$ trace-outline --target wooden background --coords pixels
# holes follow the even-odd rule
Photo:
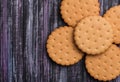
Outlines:
[[[98,81],[93,79],[86,71],[84,63],[84,59],[80,62],[72,66],[67,67],[63,67],[55,63],[48,57],[45,46],[47,37],[55,27],[62,26],[66,25],[62,19],[61,18],[60,11],[59,7],[60,7],[61,0],[0,0],[0,82],[100,82]],[[101,16],[108,9],[112,6],[120,4],[120,0],[98,0],[101,4]],[[118,78],[109,82],[120,82],[120,77],[118,77]]]

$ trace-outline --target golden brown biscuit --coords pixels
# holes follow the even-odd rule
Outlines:
[[[77,48],[74,43],[73,36],[73,28],[71,27],[64,26],[66,27],[61,27],[53,31],[49,37],[47,41],[47,51],[51,59],[58,64],[65,65],[71,65],[76,63],[80,60],[82,59],[83,53],[79,50]]]
[[[75,34],[74,32],[75,37],[74,38],[77,45],[80,49],[88,54],[95,55],[96,55],[103,52],[107,49],[109,48],[113,41],[113,31],[111,26],[105,19],[100,16],[91,16],[87,17],[79,22],[77,26],[75,28]]]
[[[105,13],[104,17],[106,20],[112,24],[114,36],[114,43],[119,44],[120,44],[120,6],[116,6],[111,8]]]
[[[120,49],[115,45],[110,45],[112,46],[103,53],[95,56],[91,56],[89,55],[87,56],[85,61],[87,70],[90,74],[92,76],[96,79],[104,81],[106,81],[114,79],[120,74]]]
[[[98,0],[63,0],[61,4],[61,11],[62,17],[67,24],[71,26],[75,26],[77,23],[79,21],[85,17],[93,15],[99,15],[100,11],[100,7],[99,9],[100,4],[99,4]]]

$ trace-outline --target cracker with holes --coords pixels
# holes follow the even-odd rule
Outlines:
[[[99,15],[100,11],[99,4],[98,0],[63,0],[61,4],[61,11],[62,17],[67,24],[71,26],[75,26],[77,23],[79,21],[83,18],[88,16],[95,15]]]
[[[114,35],[114,43],[119,44],[120,44],[120,6],[116,6],[111,8],[106,12],[106,15],[105,13],[104,18],[112,24]]]
[[[100,16],[91,16],[87,17],[79,22],[78,24],[75,28],[74,36],[75,36],[74,38],[76,43],[79,48],[80,49],[88,54],[95,55],[96,55],[103,52],[107,49],[109,48],[113,41],[113,31],[111,26],[105,19]]]
[[[74,43],[73,36],[73,28],[71,27],[64,26],[66,27],[61,27],[52,32],[47,41],[47,51],[51,59],[57,63],[57,64],[66,65],[71,65],[76,63],[80,60],[82,59],[83,53],[79,50],[77,48]]]
[[[92,76],[96,79],[104,81],[106,81],[114,79],[118,76],[120,75],[120,50],[117,46],[113,44],[114,45],[111,45],[109,49],[103,53],[96,56],[91,56],[89,55],[87,56],[85,61],[87,70],[90,74]]]

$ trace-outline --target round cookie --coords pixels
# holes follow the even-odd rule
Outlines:
[[[86,68],[90,75],[94,77],[94,78],[99,80],[106,81],[114,79],[118,76],[120,75],[120,50],[117,46],[113,44],[114,45],[111,45],[109,49],[107,49],[104,53],[94,56],[89,56],[91,55],[86,56],[85,65],[86,63]]]
[[[83,18],[88,16],[97,15],[97,16],[100,15],[100,8],[99,7],[100,5],[98,0],[63,0],[61,4],[61,11],[62,17],[67,24],[71,26],[75,26],[77,23],[79,21]]]
[[[77,48],[74,43],[73,36],[73,28],[71,27],[64,26],[66,27],[61,27],[53,31],[49,37],[47,41],[47,51],[51,59],[58,64],[65,65],[71,65],[76,63],[80,60],[82,59],[83,53],[78,49]]]
[[[87,17],[79,22],[77,26],[76,25],[74,34],[75,36],[74,38],[77,45],[80,49],[88,54],[95,55],[96,55],[103,52],[107,49],[109,48],[113,41],[113,31],[111,26],[105,19],[100,16],[91,16]]]
[[[114,43],[116,44],[120,44],[120,6],[116,6],[111,8],[104,14],[104,18],[109,22],[112,24],[114,37]]]

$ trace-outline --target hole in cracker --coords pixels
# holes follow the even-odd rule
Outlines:
[[[88,2],[85,2],[86,5],[88,5]]]
[[[92,64],[92,61],[89,62]]]
[[[74,8],[76,8],[76,5],[73,5]]]
[[[83,24],[86,24],[84,21]]]
[[[59,43],[62,44],[62,42]]]
[[[92,47],[88,47],[88,50],[92,49],[90,48]]]
[[[101,29],[102,28],[98,28],[99,32]]]
[[[91,10],[87,9],[87,13],[88,12]]]
[[[116,29],[119,31],[120,31],[120,28]]]
[[[68,33],[68,31],[65,32]]]
[[[68,38],[66,38],[66,41],[68,41]]]
[[[97,79],[99,76],[99,74],[96,74]]]
[[[60,49],[60,51],[63,51],[63,49]]]
[[[94,28],[93,24],[91,27],[92,28]]]
[[[66,4],[69,5],[69,3]]]
[[[92,21],[92,18],[90,18],[90,21]]]
[[[105,22],[104,25],[107,25]]]
[[[75,13],[76,14],[78,14],[77,10]]]
[[[91,38],[87,38],[88,42],[90,39]]]
[[[94,48],[97,50],[98,50],[98,47]]]
[[[108,61],[104,61],[105,65],[107,62]],[[104,54],[104,56],[105,56],[105,55]]]
[[[72,17],[69,17],[69,19],[72,19]]]
[[[78,30],[80,33],[81,29],[81,28],[79,28]]]
[[[101,60],[100,56],[98,59],[99,60]]]
[[[76,58],[78,57],[74,57],[74,60],[78,59]]]
[[[107,30],[108,34],[110,31],[111,30]]]
[[[69,22],[71,19],[71,17],[68,17]]]
[[[114,13],[117,11],[113,10]]]
[[[110,66],[113,67],[112,63]]]
[[[97,4],[93,5],[96,7],[97,7]]]
[[[105,71],[108,69],[105,67],[104,70]]]
[[[114,60],[112,59],[114,58],[110,57],[111,60]]]
[[[105,44],[102,44],[103,47],[105,47]]]
[[[61,33],[58,34],[61,35]]]
[[[97,19],[97,21],[100,21],[100,19]]]
[[[52,45],[53,48],[56,46]]]
[[[66,47],[69,47],[69,45],[66,45]]]
[[[112,48],[112,51],[114,51],[114,48]]]
[[[118,20],[120,17],[120,16],[117,16]]]
[[[81,36],[78,37],[81,38]]]
[[[86,33],[88,33],[88,30],[86,30]]]
[[[62,61],[62,58],[59,58],[59,61]]]
[[[107,41],[108,40],[111,38],[107,37]]]
[[[95,33],[94,31],[93,35],[97,34]]]
[[[116,25],[115,21],[113,24]]]
[[[84,15],[85,14],[81,13],[81,17],[84,17]],[[85,24],[85,23],[84,22],[84,24]]]
[[[80,11],[81,10],[84,8],[80,7]]]
[[[97,41],[98,40],[94,40],[95,44]]]
[[[67,13],[70,11],[66,10],[66,14]]]
[[[74,15],[76,16],[78,13],[79,12],[75,12]]]
[[[57,39],[54,38],[53,40],[55,41]]]
[[[120,68],[117,68],[117,70],[120,70]]]
[[[113,75],[115,74],[111,73],[112,76],[115,76]]]
[[[57,53],[55,51],[54,55],[56,56]]]
[[[94,11],[95,14],[98,12]]]
[[[84,43],[81,44],[84,45]]]
[[[105,58],[107,55],[108,54],[104,54]]]
[[[117,35],[115,35],[113,36],[117,38]]]
[[[104,75],[103,77],[105,78],[108,77]]]
[[[116,29],[116,32],[119,33],[120,31],[120,29]]]
[[[100,68],[101,67],[98,63],[98,67]]]
[[[92,72],[94,69],[95,68],[92,68]]]
[[[75,56],[74,59],[77,59]]]
[[[119,54],[116,55],[119,57]]]
[[[67,59],[67,62],[69,62],[69,59]]]
[[[104,36],[100,35],[100,39],[101,38]]]
[[[108,15],[108,19],[109,18],[112,16]]]
[[[73,48],[72,48],[73,51],[77,49]]]

